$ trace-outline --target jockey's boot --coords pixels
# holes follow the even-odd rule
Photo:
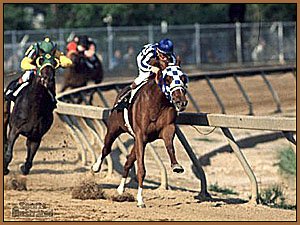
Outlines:
[[[14,81],[9,84],[4,94],[4,99],[7,101],[15,101],[16,98],[17,97],[12,94],[19,88],[22,83],[19,82],[19,79],[18,79]]]

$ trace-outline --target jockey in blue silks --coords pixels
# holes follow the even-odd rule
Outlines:
[[[176,64],[177,61],[176,56],[173,50],[174,48],[173,42],[169,39],[163,39],[157,43],[144,45],[140,52],[138,53],[137,58],[137,62],[139,73],[139,74],[135,79],[133,83],[125,90],[124,91],[123,95],[119,97],[119,99],[115,107],[127,97],[128,97],[132,90],[134,89],[145,80],[147,80],[150,76],[154,74],[156,75],[159,70],[159,68],[151,65],[149,64],[152,58],[153,59],[164,61],[168,61],[170,63]]]

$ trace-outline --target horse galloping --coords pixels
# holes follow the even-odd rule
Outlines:
[[[123,177],[117,190],[120,195],[125,191],[125,183],[130,169],[136,160],[138,168],[137,174],[138,180],[138,186],[137,203],[138,207],[145,207],[142,196],[143,182],[146,173],[144,163],[145,148],[146,144],[158,139],[163,139],[165,145],[171,162],[171,166],[174,172],[182,173],[184,170],[177,161],[173,144],[173,140],[175,133],[175,123],[177,112],[185,110],[188,102],[185,95],[187,86],[188,78],[181,70],[179,66],[175,65],[171,65],[167,66],[167,63],[163,63],[156,61],[156,66],[160,68],[157,79],[151,79],[143,86],[140,89],[136,95],[133,103],[128,108],[128,114],[130,125],[124,123],[124,110],[113,109],[109,117],[107,124],[107,131],[104,142],[104,146],[102,150],[102,154],[98,157],[97,161],[92,167],[93,172],[99,172],[102,164],[105,158],[111,151],[111,147],[115,139],[121,134],[127,132],[134,136],[135,140],[133,148],[130,153],[124,166]],[[119,98],[117,96],[116,103]]]
[[[65,91],[68,88],[76,88],[84,86],[86,86],[88,81],[91,80],[95,82],[95,84],[98,84],[102,82],[103,78],[103,69],[101,61],[95,56],[95,62],[91,63],[89,60],[83,53],[79,52],[80,53],[75,53],[71,54],[71,59],[73,63],[72,67],[67,68],[65,72],[63,74],[64,79],[63,86],[60,91],[61,92]]]
[[[37,74],[32,77],[32,81],[27,86],[20,90],[19,94],[16,99],[12,112],[10,112],[11,102],[6,102],[5,106],[4,131],[5,148],[4,155],[4,175],[8,175],[9,171],[8,167],[13,157],[13,150],[14,144],[19,135],[27,137],[26,145],[27,149],[27,155],[26,162],[20,166],[21,171],[23,175],[29,174],[34,157],[40,145],[43,136],[50,128],[53,122],[53,111],[56,107],[55,94],[55,69],[59,67],[59,61],[51,54],[44,54],[40,52],[40,57],[36,60],[38,67]],[[9,128],[8,137],[6,132],[9,124]]]

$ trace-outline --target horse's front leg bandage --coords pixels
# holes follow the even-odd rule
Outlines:
[[[122,177],[120,184],[117,189],[118,194],[122,195],[124,192],[125,188],[126,178]]]
[[[97,159],[97,161],[93,164],[92,169],[92,171],[96,173],[100,171],[102,163],[102,153]]]
[[[145,203],[143,201],[142,193],[143,189],[140,187],[138,187],[137,200],[137,206],[143,208],[145,208]]]

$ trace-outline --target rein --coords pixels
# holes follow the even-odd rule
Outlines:
[[[206,136],[212,133],[213,132],[215,132],[213,131],[217,128],[216,127],[212,128],[213,129],[206,133],[202,132],[201,132],[199,128],[198,128],[194,125],[191,126],[199,133]]]

